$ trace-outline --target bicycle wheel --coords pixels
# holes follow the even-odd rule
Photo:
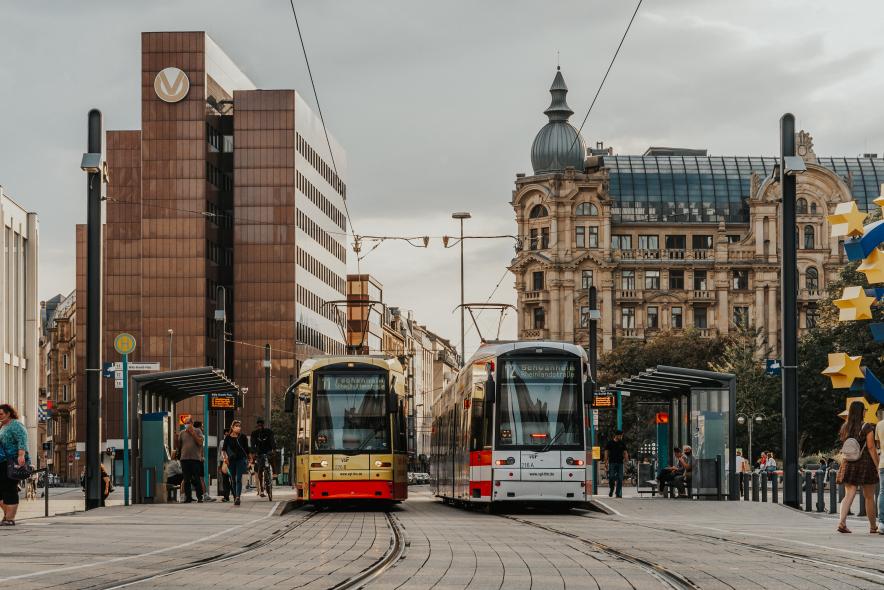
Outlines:
[[[272,501],[272,482],[271,469],[269,466],[265,466],[264,471],[264,489],[269,501]]]

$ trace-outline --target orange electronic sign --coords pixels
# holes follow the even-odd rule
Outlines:
[[[212,395],[209,399],[209,410],[233,410],[237,408],[236,395]]]
[[[656,412],[656,424],[669,424],[669,414],[666,412]]]
[[[616,407],[616,397],[613,391],[598,391],[594,393],[592,401],[592,408],[597,409],[608,409]]]

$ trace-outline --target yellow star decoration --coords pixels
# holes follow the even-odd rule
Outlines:
[[[839,314],[839,321],[844,321],[865,320],[872,319],[871,305],[877,300],[865,294],[863,287],[859,286],[844,287],[841,298],[834,301],[835,305],[840,309]]]
[[[859,365],[863,356],[850,356],[845,353],[828,353],[828,367],[822,373],[830,378],[834,389],[849,388],[856,378],[865,378]]]
[[[848,397],[846,400],[846,405],[845,410],[838,415],[844,419],[847,418],[849,409],[851,404],[856,401],[863,403],[865,407],[864,422],[871,424],[877,424],[879,421],[877,415],[880,404],[878,403],[870,403],[863,397]]]
[[[867,214],[860,211],[855,201],[851,201],[844,203],[840,203],[836,207],[833,215],[827,216],[827,220],[831,227],[831,237],[858,237],[864,234],[863,224]]]
[[[868,281],[871,284],[884,282],[884,253],[876,247],[861,263],[857,270],[865,274]]]

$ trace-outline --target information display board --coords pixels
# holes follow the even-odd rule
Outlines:
[[[592,404],[592,408],[597,409],[610,409],[616,407],[616,397],[614,391],[598,391],[593,394]]]

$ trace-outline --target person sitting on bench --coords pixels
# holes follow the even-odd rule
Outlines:
[[[674,465],[666,467],[660,470],[657,478],[658,482],[659,493],[664,495],[666,486],[672,484],[677,477],[683,476],[684,471],[684,467],[681,460],[683,453],[681,448],[675,446],[674,451]]]

